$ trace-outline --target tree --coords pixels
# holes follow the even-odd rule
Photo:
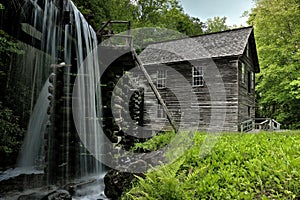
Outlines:
[[[197,18],[193,18],[183,12],[183,7],[179,4],[178,0],[112,0],[108,1],[102,0],[91,0],[87,1],[79,0],[74,0],[75,4],[83,14],[96,31],[98,29],[101,27],[102,22],[109,20],[107,19],[118,20],[125,20],[131,22],[131,27],[134,28],[157,27],[175,30],[187,35],[198,35],[203,33],[203,23]]]
[[[101,23],[104,21],[105,21],[110,18],[109,14],[108,5],[108,1],[102,0],[90,0],[86,1],[82,0],[75,0],[73,1],[75,5],[85,17],[91,26],[96,30],[101,27]]]
[[[163,11],[167,5],[168,0],[136,0],[135,3],[135,4],[137,8],[137,22],[139,27],[149,26],[158,25],[160,21],[160,16]]]
[[[188,36],[199,35],[203,33],[203,29],[204,23],[201,22],[200,19],[192,17],[184,13],[183,8],[177,4],[176,4],[171,7],[170,8],[165,10],[162,14],[161,21],[163,27],[177,31]]]
[[[145,0],[135,0],[135,4],[137,8],[137,17],[134,23],[135,25],[134,27],[144,28],[145,27],[157,27],[175,30],[183,34],[191,36],[197,34],[202,34],[203,23],[197,18],[193,18],[188,15],[184,13],[183,7],[179,4],[178,0],[151,0],[153,1]]]
[[[214,17],[213,19],[209,18],[206,22],[205,24],[206,28],[205,29],[205,33],[210,33],[224,31],[230,28],[226,25],[226,19],[228,18],[224,17]]]
[[[300,48],[299,44],[300,32],[300,14],[299,10],[300,6],[300,2],[296,0],[258,0],[255,7],[251,12],[248,23],[254,26],[260,65],[261,69],[261,73],[257,77],[258,82],[257,89],[259,108],[260,115],[267,117],[274,117],[280,122],[287,125],[291,128],[300,128],[300,111],[299,86],[300,68],[299,64],[300,58]]]

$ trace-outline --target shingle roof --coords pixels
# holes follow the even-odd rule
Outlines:
[[[187,60],[194,60],[204,58],[214,58],[232,56],[238,56],[243,54],[245,48],[249,38],[252,33],[253,35],[253,27],[242,28],[236,29],[215,33],[197,36],[189,38],[182,39],[152,44],[149,45],[140,55],[142,62],[147,65],[151,64],[166,63],[182,61]]]

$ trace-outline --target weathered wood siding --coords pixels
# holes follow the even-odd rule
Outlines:
[[[239,82],[238,89],[238,106],[239,110],[238,115],[238,122],[240,123],[248,119],[254,119],[255,117],[255,76],[254,79],[254,87],[249,90],[248,88],[251,81],[251,77],[248,76],[248,73],[254,73],[254,66],[252,58],[251,51],[250,50],[247,54],[247,47],[242,57],[241,56],[239,60],[238,73]],[[242,64],[243,62],[245,65],[245,80],[243,83]]]
[[[166,88],[158,90],[165,101],[168,108],[176,122],[180,123],[181,127],[188,128],[192,126],[197,126],[199,130],[208,130],[210,129],[209,125],[220,126],[220,124],[210,124],[215,122],[217,118],[221,118],[221,113],[226,111],[226,116],[223,127],[219,127],[223,131],[238,131],[238,82],[238,62],[237,58],[231,57],[232,58],[215,59],[214,62],[220,73],[219,77],[221,77],[223,81],[225,90],[225,96],[218,89],[221,84],[214,82],[218,74],[212,69],[210,61],[194,61],[192,62],[194,66],[198,65],[203,67],[205,85],[203,86],[192,87],[192,66],[190,62],[171,63],[167,66],[177,71],[167,70],[167,75]],[[145,91],[145,111],[151,119],[152,128],[156,130],[161,128],[170,129],[167,119],[161,119],[157,118],[157,101],[152,91],[148,87]],[[154,83],[156,83],[158,69],[164,69],[164,65],[148,65],[146,68]],[[186,83],[179,81],[178,72],[181,74],[190,86],[189,88],[186,87]],[[212,119],[212,108],[219,114],[215,115],[216,118]],[[200,114],[197,121],[195,118],[196,113]],[[192,95],[190,94],[194,94],[196,98],[191,101]],[[221,94],[225,98],[214,98],[216,97],[220,97]],[[150,122],[150,119],[145,119],[146,121]],[[182,121],[184,117],[186,120]]]

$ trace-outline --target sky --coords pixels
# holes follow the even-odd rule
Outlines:
[[[246,17],[242,18],[241,17],[245,10],[246,11],[250,11],[253,6],[254,8],[254,4],[252,0],[179,0],[184,9],[184,11],[188,14],[193,17],[198,17],[200,20],[205,22],[208,18],[212,18],[216,16],[222,17],[226,16],[227,17],[226,24],[230,26],[235,25],[242,25],[247,26],[247,22],[246,24],[247,19]]]

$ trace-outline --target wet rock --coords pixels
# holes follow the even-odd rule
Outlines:
[[[54,191],[48,194],[41,199],[42,200],[72,200],[72,198],[69,192],[65,190],[57,190],[55,191]]]
[[[96,199],[99,200],[108,200],[106,196],[104,194],[100,194],[100,196]]]
[[[19,196],[17,200],[41,200],[44,196],[44,194],[36,193],[30,193],[32,194],[23,195]]]
[[[45,174],[20,174],[20,175],[4,180],[0,181],[0,193],[4,194],[10,191],[22,191],[30,189],[37,188],[44,186],[45,186],[44,175]]]
[[[135,175],[142,176],[142,177],[145,175],[141,174],[135,174],[128,172],[123,172],[113,169],[111,169],[106,175],[104,178],[105,188],[104,192],[107,197],[112,199],[117,200],[121,198],[122,193],[130,189],[132,180],[135,178]]]

